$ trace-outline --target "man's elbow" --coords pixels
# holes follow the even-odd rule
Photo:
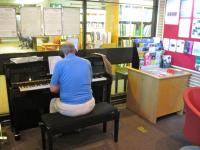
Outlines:
[[[57,86],[50,86],[50,92],[54,93],[58,93],[59,91],[59,87]]]

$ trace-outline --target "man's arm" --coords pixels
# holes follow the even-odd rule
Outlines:
[[[58,63],[57,63],[54,68],[53,74],[51,79],[50,86],[50,91],[53,93],[58,93],[60,88],[59,83],[59,79],[60,75],[58,74],[60,74],[59,69],[60,71],[59,67],[60,67]]]
[[[59,87],[58,85],[50,85],[50,90],[51,92],[56,94],[57,93],[58,93],[60,88]]]

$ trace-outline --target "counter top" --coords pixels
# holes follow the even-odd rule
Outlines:
[[[148,68],[140,70],[135,69],[130,67],[126,67],[129,69],[127,70],[133,70],[139,73],[140,73],[153,77],[153,78],[162,79],[172,78],[182,76],[190,76],[191,74],[187,72],[177,69],[173,68]],[[172,73],[169,73],[170,72]]]

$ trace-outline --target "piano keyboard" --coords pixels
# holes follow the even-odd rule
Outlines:
[[[25,82],[15,83],[18,85],[20,92],[30,91],[34,90],[45,89],[50,88],[50,81],[49,79],[47,80],[43,80],[35,81]],[[92,82],[94,82],[106,81],[108,79],[105,77],[102,77],[98,78],[94,78],[93,77]]]
[[[50,88],[50,84],[40,84],[42,85],[38,85],[24,86],[19,86],[19,88],[20,92],[29,91],[43,89]]]

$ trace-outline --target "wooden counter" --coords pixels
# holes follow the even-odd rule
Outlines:
[[[127,101],[127,105],[128,109],[133,111],[137,113],[139,115],[153,123],[156,123],[157,118],[165,115],[183,110],[183,105],[182,94],[185,88],[187,87],[188,83],[188,79],[190,75],[189,73],[181,71],[172,75],[173,74],[169,74],[165,76],[151,73],[147,72],[149,71],[145,71],[137,70],[132,68],[128,68],[128,78]]]

